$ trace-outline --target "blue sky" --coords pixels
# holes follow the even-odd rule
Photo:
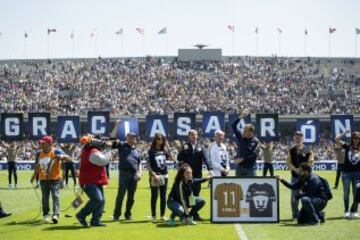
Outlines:
[[[154,55],[167,55],[166,45],[168,45],[168,55],[177,55],[177,48],[187,48],[196,43],[206,43],[215,48],[223,48],[223,55],[232,55],[232,33],[227,29],[227,25],[235,25],[235,55],[256,55],[256,40],[255,27],[259,26],[259,55],[267,56],[278,53],[278,37],[277,26],[283,30],[281,37],[281,56],[304,56],[304,28],[308,28],[307,47],[307,56],[329,56],[329,25],[338,29],[331,37],[331,56],[355,56],[355,27],[360,27],[360,19],[359,15],[360,1],[352,0],[277,0],[177,0],[62,0],[0,0],[0,54],[0,59],[29,58],[47,58],[47,44],[49,39],[50,58],[74,57],[73,42],[76,57],[94,57],[96,53],[105,57],[122,56],[121,42],[123,42],[125,56],[141,56],[143,52],[142,36],[134,30],[137,26],[145,28],[144,43],[145,54]],[[48,27],[55,28],[59,31],[48,38],[46,31]],[[158,35],[157,32],[165,25],[168,29],[168,35]],[[122,27],[125,29],[122,37],[114,33]],[[98,30],[96,40],[89,35],[94,29]],[[70,37],[71,30],[75,33],[74,43]],[[29,36],[26,42],[24,36],[25,30]],[[360,38],[358,44],[360,49]]]

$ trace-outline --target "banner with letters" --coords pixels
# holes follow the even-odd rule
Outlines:
[[[319,144],[320,138],[320,123],[318,119],[298,119],[297,122],[296,131],[300,131],[303,135],[303,141],[305,145],[315,145]]]
[[[50,113],[29,113],[28,118],[28,119],[29,139],[34,140],[38,140],[42,138],[43,136],[52,134],[51,133],[51,124]]]
[[[145,137],[147,141],[151,141],[155,134],[158,133],[159,133],[165,136],[168,136],[168,115],[147,115],[146,118],[146,135]]]
[[[109,136],[110,120],[110,113],[108,112],[88,112],[87,117],[87,125],[88,133],[95,135],[108,136]]]
[[[353,131],[354,127],[353,119],[353,115],[331,115],[330,120],[331,129],[333,140],[339,134],[343,133],[346,129],[350,129],[348,130],[352,131],[348,133],[344,136],[343,140],[346,141],[350,141],[351,137],[351,133]]]
[[[211,190],[211,222],[218,223],[239,223],[244,222],[249,223],[253,222],[272,223],[279,223],[279,191],[278,180],[274,177],[245,177],[241,178],[233,177],[215,177],[212,179]]]
[[[121,141],[125,141],[128,133],[131,132],[135,133],[138,137],[139,135],[139,125],[138,120],[134,117],[126,117],[122,118],[117,130],[117,138]]]
[[[279,131],[278,114],[257,114],[256,117],[256,122],[257,138],[261,141],[277,141],[279,138]]]
[[[228,119],[229,119],[228,124],[228,128],[229,136],[232,141],[234,141],[236,140],[235,135],[233,131],[232,126],[233,122],[239,117],[239,114],[235,113],[231,114],[229,114]],[[251,116],[249,115],[240,120],[236,128],[242,132],[243,132],[243,129],[246,124],[251,124]]]
[[[58,143],[62,143],[79,142],[80,134],[80,117],[78,116],[58,116],[57,121],[56,134]]]
[[[202,137],[210,138],[214,137],[214,134],[216,130],[221,130],[225,132],[225,114],[222,112],[205,112],[203,113],[202,114]]]
[[[188,139],[188,134],[189,130],[194,129],[195,129],[196,125],[195,124],[195,114],[193,113],[174,113],[173,133],[173,137],[176,139],[184,141]]]
[[[24,131],[23,126],[24,128],[23,118],[23,114],[21,113],[2,113],[1,116],[0,128],[1,132],[1,140],[6,141],[19,141],[23,139],[24,137]]]

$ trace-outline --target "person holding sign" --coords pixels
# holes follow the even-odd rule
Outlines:
[[[126,193],[127,192],[126,210],[124,215],[126,220],[132,220],[132,208],[135,201],[134,198],[137,187],[137,183],[141,180],[141,175],[142,173],[140,164],[142,155],[140,150],[136,146],[136,134],[132,132],[128,132],[126,136],[126,142],[121,142],[117,140],[110,142],[112,148],[118,150],[119,162],[119,185],[118,190],[113,217],[115,221],[119,219],[121,215],[122,204]],[[111,138],[115,138],[118,128],[120,124],[121,120],[117,120],[115,124],[114,128],[111,134]]]
[[[187,164],[183,164],[179,169],[175,178],[175,180],[170,193],[168,197],[167,206],[172,212],[170,216],[169,225],[171,226],[175,226],[175,217],[177,216],[186,224],[193,225],[197,224],[194,221],[193,217],[197,215],[199,211],[205,204],[205,200],[195,195],[194,189],[196,188],[196,184],[208,181],[211,177],[205,178],[194,179],[192,173],[191,167]]]
[[[262,153],[264,160],[263,175],[264,177],[267,175],[267,171],[271,172],[270,173],[271,178],[272,177],[274,176],[273,159],[273,155],[275,147],[275,145],[271,141],[269,142],[265,142],[265,144],[260,144],[261,150],[262,148]]]
[[[151,144],[150,149],[148,152],[149,160],[148,158],[147,166],[149,170],[151,194],[151,204],[152,222],[156,224],[156,210],[157,198],[160,191],[160,213],[162,221],[167,221],[167,218],[165,217],[166,203],[166,196],[168,180],[168,168],[165,160],[170,160],[175,161],[169,150],[169,147],[166,138],[161,133],[156,133]]]
[[[255,127],[251,124],[246,124],[243,130],[243,134],[238,127],[238,125],[241,120],[242,119],[250,114],[248,110],[245,109],[241,114],[232,124],[232,129],[235,134],[237,141],[237,153],[236,158],[234,162],[238,165],[236,171],[236,176],[256,176],[256,161],[259,155],[260,149],[260,143],[258,139],[254,135]]]
[[[6,154],[7,152],[6,159],[7,157],[8,176],[8,188],[10,191],[11,187],[12,179],[12,175],[14,175],[14,188],[17,189],[18,176],[17,175],[17,159],[20,149],[20,148],[15,141],[13,141],[8,144],[4,143],[5,142],[0,142],[2,146],[6,148]]]
[[[295,183],[299,180],[300,166],[301,163],[308,163],[312,165],[314,160],[314,156],[313,151],[311,147],[310,148],[306,147],[303,143],[303,135],[301,131],[295,132],[294,141],[295,145],[289,151],[286,163],[288,168],[291,172],[292,177],[291,178],[291,184]],[[295,197],[299,194],[299,189],[292,189],[291,194],[291,203],[292,215],[294,219],[297,219],[299,215],[299,209],[298,207],[299,203],[299,199]]]
[[[225,138],[225,134],[224,132],[220,130],[216,130],[215,133],[215,142],[210,145],[209,148],[209,159],[213,168],[213,176],[221,176],[225,177],[229,175],[230,171],[230,162],[229,155],[227,151],[226,145],[223,143]]]
[[[336,178],[335,181],[334,189],[337,189],[338,187],[339,182],[341,175],[342,170],[345,160],[345,151],[342,147],[335,144],[334,151],[336,156],[337,164]]]
[[[338,135],[335,139],[337,145],[341,147],[345,150],[345,161],[342,167],[343,195],[344,193],[344,204],[345,210],[344,217],[348,219],[351,218],[358,218],[358,198],[356,198],[356,185],[360,180],[360,132],[352,132],[351,137],[350,145],[342,141],[343,136],[350,132],[348,129],[343,133]],[[353,195],[353,204],[349,210],[349,204],[350,186],[351,184]]]
[[[35,165],[33,177],[32,175],[31,180],[32,184],[38,174],[39,177],[42,195],[42,207],[45,224],[50,222],[49,213],[49,198],[51,192],[53,204],[53,210],[52,223],[57,224],[59,220],[60,210],[60,203],[59,194],[62,174],[61,173],[61,161],[73,161],[70,157],[64,154],[62,150],[52,147],[53,142],[53,138],[50,136],[45,136],[38,142],[41,146],[38,163]]]

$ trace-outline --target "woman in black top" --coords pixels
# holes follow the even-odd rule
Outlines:
[[[193,220],[193,216],[197,214],[200,209],[205,205],[205,200],[199,197],[193,196],[194,184],[204,182],[209,180],[211,178],[193,179],[192,175],[192,171],[191,167],[187,164],[183,164],[180,168],[176,176],[175,181],[170,192],[167,203],[168,207],[172,212],[171,217],[170,215],[169,225],[174,226],[175,224],[175,217],[179,216],[184,223],[192,225],[197,224]]]
[[[149,157],[148,162],[148,166],[150,178],[151,200],[152,222],[156,223],[156,205],[159,192],[160,192],[160,214],[163,221],[168,220],[165,218],[166,200],[166,195],[168,180],[168,169],[166,164],[166,160],[174,160],[174,159],[169,150],[167,141],[165,137],[157,132],[154,137],[149,151],[148,152]]]
[[[357,218],[359,213],[357,213],[359,201],[356,197],[356,185],[360,180],[360,132],[353,132],[351,135],[351,140],[350,145],[340,140],[346,134],[350,132],[348,130],[341,134],[336,137],[336,143],[340,146],[345,149],[345,160],[342,169],[343,192],[344,196],[344,205],[345,209],[344,218]],[[349,204],[350,186],[351,184],[353,195],[353,204],[349,210]]]

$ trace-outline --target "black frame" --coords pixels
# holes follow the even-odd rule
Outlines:
[[[210,219],[211,223],[231,224],[238,223],[256,223],[254,224],[261,223],[279,223],[280,221],[280,200],[279,181],[275,178],[277,177],[268,177],[256,176],[242,177],[231,176],[227,177],[214,177],[211,179],[276,179],[277,202],[277,220],[275,221],[214,221],[213,218],[213,184],[211,184],[210,193],[211,194],[210,199]]]

